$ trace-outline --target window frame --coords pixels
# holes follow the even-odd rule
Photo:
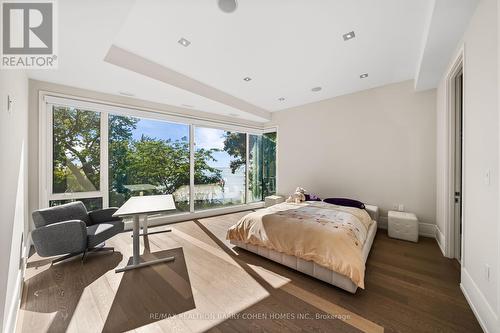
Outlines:
[[[189,126],[190,168],[190,211],[171,215],[172,219],[181,215],[191,215],[206,212],[224,211],[238,209],[248,209],[248,205],[263,204],[263,201],[257,202],[248,202],[248,189],[249,185],[248,178],[249,161],[248,154],[249,134],[260,135],[270,132],[278,132],[277,127],[271,127],[261,128],[221,121],[217,121],[189,116],[183,116],[155,110],[86,99],[49,92],[39,91],[39,208],[47,208],[52,200],[75,200],[89,198],[102,198],[103,209],[109,207],[109,158],[108,154],[109,134],[109,115],[111,114],[171,122]],[[212,128],[227,131],[232,131],[245,134],[246,142],[245,189],[245,199],[244,203],[228,207],[219,207],[194,211],[194,185],[195,131],[196,127]],[[100,191],[86,192],[61,193],[57,194],[53,193],[53,172],[52,167],[53,159],[53,106],[71,107],[100,113],[100,167]]]

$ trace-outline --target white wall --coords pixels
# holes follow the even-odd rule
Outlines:
[[[21,244],[21,235],[25,233],[24,239],[26,239],[26,229],[28,217],[27,210],[27,170],[28,118],[28,80],[24,72],[17,70],[0,71],[0,184],[1,188],[0,195],[0,295],[0,328],[5,332],[11,332],[15,324],[15,318],[19,304],[23,270],[21,262],[21,251],[25,251],[24,244]],[[8,93],[13,100],[12,112],[7,112],[7,97]]]
[[[385,217],[394,204],[404,204],[406,210],[416,213],[421,222],[435,223],[435,151],[436,95],[434,90],[415,92],[412,80],[381,87],[273,113],[273,123],[278,124],[278,188],[280,193],[285,194],[291,193],[298,185],[323,197],[345,197],[356,198],[364,202],[378,205]]]
[[[464,207],[463,215],[464,251],[461,281],[462,288],[485,331],[500,332],[500,324],[498,319],[500,315],[498,283],[500,266],[499,221],[499,112],[498,97],[499,93],[498,76],[498,9],[496,0],[481,0],[463,38],[465,55],[464,68],[464,181],[463,197]],[[444,188],[446,184],[446,154],[447,150],[446,129],[446,74],[438,87],[437,114],[438,151],[437,172],[437,222],[440,229],[445,230],[445,207]],[[487,184],[484,177],[488,169],[491,173],[491,182]],[[491,267],[489,281],[486,276],[486,264]]]

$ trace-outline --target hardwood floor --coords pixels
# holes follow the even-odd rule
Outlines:
[[[124,331],[147,332],[278,332],[282,331],[333,332],[482,332],[459,287],[459,271],[453,261],[443,257],[434,239],[423,238],[416,244],[390,239],[386,235],[384,230],[379,230],[367,263],[365,290],[360,290],[354,295],[231,245],[225,239],[226,229],[247,213],[243,212],[170,225],[174,232],[151,235],[142,239],[141,243],[143,256],[148,258],[175,255],[176,261],[117,274],[113,270],[127,263],[132,254],[130,231],[111,239],[106,245],[115,247],[116,253],[93,254],[82,264],[79,258],[51,266],[47,260],[34,255],[29,259],[17,328],[17,332],[120,332]],[[157,227],[149,230],[162,230],[168,227]]]

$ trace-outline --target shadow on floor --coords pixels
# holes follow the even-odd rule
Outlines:
[[[36,297],[26,297],[27,301],[21,305],[21,309],[34,312],[47,313],[56,313],[48,330],[50,332],[64,332],[66,331],[85,288],[110,270],[114,269],[122,260],[122,254],[117,252],[111,253],[104,253],[94,254],[88,257],[84,263],[81,262],[80,257],[54,265],[25,281],[25,284],[28,286],[27,291]],[[43,263],[47,263],[45,259],[36,263],[39,267]]]
[[[152,253],[148,250],[141,256],[141,260],[151,260],[163,258],[169,256],[176,256],[174,261],[124,272],[117,292],[103,328],[103,332],[121,332],[131,330],[194,309],[195,305],[188,273],[182,248],[176,248]],[[128,262],[131,263],[132,257]]]
[[[250,265],[262,266],[271,271],[280,265],[235,246],[231,249],[198,220],[194,220],[195,224],[222,250],[227,254],[249,275],[263,288],[268,292],[269,296],[245,309],[235,314],[232,318],[225,320],[208,331],[218,332],[243,332],[247,331],[266,332],[301,331],[326,332],[360,332],[344,320],[320,319],[315,320],[319,314],[323,319],[329,315],[319,309],[279,288],[275,288],[257,273]],[[293,271],[282,265],[283,271],[290,271],[288,277],[297,285],[295,276],[306,276],[299,272]],[[340,294],[350,294],[341,289]]]

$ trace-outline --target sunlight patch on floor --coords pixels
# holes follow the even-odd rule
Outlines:
[[[42,312],[36,312],[20,309],[18,321],[23,321],[23,326],[18,325],[16,329],[17,332],[25,331],[38,332],[48,332],[51,326],[54,319],[56,318],[57,312],[44,313]],[[22,320],[25,318],[31,318],[28,320]],[[30,331],[30,327],[32,328]]]

